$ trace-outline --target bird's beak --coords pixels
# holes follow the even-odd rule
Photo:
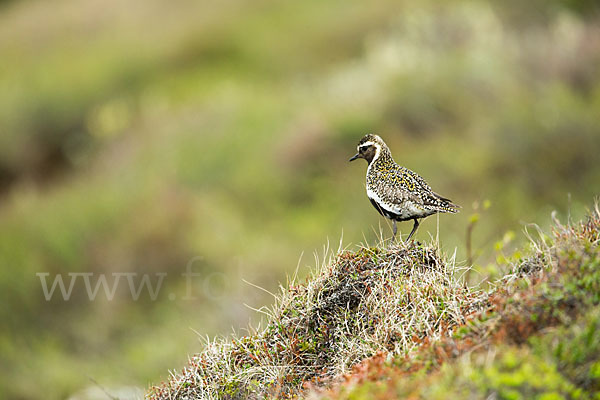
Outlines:
[[[349,162],[353,161],[361,157],[360,153],[357,153],[357,154],[353,156],[353,157],[349,159]]]

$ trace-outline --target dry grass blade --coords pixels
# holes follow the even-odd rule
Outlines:
[[[328,243],[322,257],[315,255],[316,269],[303,285],[297,283],[294,277],[275,299],[273,307],[268,310],[261,308],[261,312],[270,316],[265,329],[256,331],[251,335],[207,342],[205,350],[192,358],[187,367],[162,386],[153,388],[149,397],[155,399],[179,398],[183,399],[291,397],[302,393],[306,385],[321,385],[335,380],[360,361],[381,351],[399,355],[407,355],[424,340],[436,340],[448,332],[448,328],[464,322],[464,317],[480,304],[484,294],[478,290],[466,287],[455,271],[454,257],[448,260],[441,256],[436,244],[423,245],[417,242],[391,244],[382,242],[376,247],[361,246],[355,251],[343,250],[341,242],[338,251],[332,254]]]

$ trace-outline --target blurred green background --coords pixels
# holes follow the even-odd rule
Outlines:
[[[60,0],[0,0],[0,397],[10,399],[107,398],[92,396],[95,381],[116,396],[126,387],[145,388],[168,378],[168,369],[182,369],[189,355],[203,348],[197,334],[212,336],[242,329],[258,315],[243,304],[258,307],[271,304],[272,298],[243,280],[273,291],[297,268],[304,276],[325,244],[353,246],[365,240],[375,244],[380,227],[387,237],[392,231],[369,204],[364,191],[365,163],[348,163],[362,134],[379,133],[389,144],[397,162],[422,174],[436,191],[464,206],[459,215],[439,217],[440,242],[447,253],[457,252],[457,264],[466,265],[465,234],[474,213],[481,214],[472,234],[475,262],[482,269],[470,279],[482,280],[486,265],[498,258],[498,241],[511,239],[514,248],[527,241],[522,232],[529,222],[548,228],[552,209],[562,217],[580,218],[600,190],[600,19],[598,2],[590,0],[475,1],[256,1]],[[85,272],[99,276],[112,273],[167,274],[155,302],[144,291],[136,302],[124,282],[110,302],[102,292],[91,302],[80,280],[68,302],[57,294],[46,302],[37,272],[51,275]],[[416,237],[421,241],[437,234],[438,220],[433,216],[423,223]],[[193,280],[195,299],[184,299],[190,288],[181,275],[189,262],[200,276]],[[399,226],[407,234],[411,222]]]

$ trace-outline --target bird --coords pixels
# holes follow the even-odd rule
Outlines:
[[[397,222],[414,220],[412,230],[406,240],[410,240],[419,226],[419,220],[437,213],[457,213],[460,207],[447,198],[441,196],[433,191],[424,179],[416,173],[397,164],[394,160],[388,145],[376,134],[367,134],[359,142],[357,147],[358,153],[348,160],[351,162],[359,158],[365,159],[368,164],[366,175],[366,189],[368,198],[377,211],[383,216],[393,221],[393,240],[395,240],[397,231]]]

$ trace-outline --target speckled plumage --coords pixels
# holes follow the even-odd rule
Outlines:
[[[364,158],[369,163],[366,176],[366,184],[367,194],[371,202],[380,214],[394,221],[394,237],[396,233],[396,221],[414,220],[414,226],[407,240],[413,235],[419,224],[418,219],[440,212],[445,213],[457,213],[459,207],[446,198],[435,193],[421,176],[410,170],[397,164],[393,159],[390,150],[383,140],[377,135],[368,134],[361,139],[357,147],[358,152],[350,161],[359,158]]]

